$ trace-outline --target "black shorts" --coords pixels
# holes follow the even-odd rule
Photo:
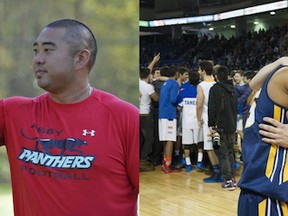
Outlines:
[[[241,191],[238,203],[238,216],[284,216],[288,215],[288,203],[279,201],[265,196],[254,192],[242,189],[241,190]]]

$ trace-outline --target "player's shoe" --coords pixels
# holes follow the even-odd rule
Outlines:
[[[207,178],[205,178],[204,177],[203,182],[208,183],[215,183],[224,182],[224,178],[223,180],[222,176],[220,172],[214,172],[212,176]]]
[[[235,178],[232,178],[233,186],[236,187],[237,186],[237,182],[236,182]]]
[[[194,170],[194,166],[190,165],[186,165],[185,171],[188,172],[192,172],[190,171]]]
[[[181,166],[177,165],[170,164],[172,165],[169,166],[172,171],[175,172],[181,172],[182,170]]]
[[[231,179],[234,187],[237,187],[237,183],[235,179],[236,178],[233,178]],[[222,188],[224,188],[224,186],[226,183],[226,181],[224,181],[223,185],[222,183]]]
[[[186,167],[186,161],[184,157],[183,156],[181,163],[181,167],[184,168]]]
[[[161,168],[164,173],[169,174],[167,173],[177,172],[181,172],[182,171],[180,167],[180,169],[175,167],[171,165],[170,166],[165,164],[166,163],[162,164]]]
[[[201,162],[197,162],[197,171],[202,172],[205,170],[205,167],[203,163]]]
[[[232,179],[227,181],[226,181],[222,184],[222,188],[224,188],[230,191],[235,190],[235,188],[233,180]]]

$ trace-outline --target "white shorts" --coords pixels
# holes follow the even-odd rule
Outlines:
[[[204,123],[203,126],[203,139],[204,143],[203,148],[205,150],[213,150],[212,135],[208,126],[209,125]]]
[[[196,144],[203,141],[203,132],[202,128],[186,129],[184,128],[182,131],[182,144],[187,145]]]
[[[176,142],[177,122],[177,120],[175,119],[170,120],[166,119],[159,119],[159,140],[162,141],[174,141]]]
[[[237,131],[243,131],[243,116],[241,115],[237,115]]]

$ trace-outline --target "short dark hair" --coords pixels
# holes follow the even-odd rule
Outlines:
[[[97,43],[94,35],[90,29],[84,24],[76,20],[70,19],[61,19],[63,20],[58,20],[51,23],[46,26],[46,28],[64,28],[67,30],[66,33],[65,40],[69,43],[70,47],[70,52],[74,55],[79,51],[84,48],[88,49],[90,51],[91,55],[88,64],[90,71],[95,63],[97,54]]]
[[[217,71],[217,78],[219,81],[223,81],[228,80],[229,70],[226,66],[220,66]]]
[[[200,75],[198,71],[199,70],[195,68],[191,70],[189,74],[189,80],[190,84],[195,86],[199,84],[200,79]]]
[[[257,74],[253,71],[247,71],[244,73],[244,77],[245,77],[250,80]]]
[[[175,76],[178,71],[178,67],[173,65],[171,65],[170,67],[169,65],[168,76],[169,78],[170,76],[170,78]]]
[[[244,74],[243,70],[234,70],[234,72],[233,76],[236,76],[234,75],[238,73],[240,76],[244,76]]]
[[[160,68],[160,72],[161,76],[165,76],[168,77],[169,75],[169,67],[168,66],[164,66]]]
[[[158,67],[154,67],[151,72],[152,75],[154,75],[156,70],[160,70],[160,68]]]
[[[208,75],[212,75],[213,73],[213,62],[210,60],[203,60],[199,62],[199,66],[201,70],[205,70],[206,74]]]
[[[148,68],[140,68],[139,73],[139,75],[140,79],[144,79],[148,77],[150,74],[150,69]]]
[[[179,68],[178,72],[182,75],[183,75],[183,74],[188,72],[189,74],[189,69],[187,67],[183,67],[183,66]]]

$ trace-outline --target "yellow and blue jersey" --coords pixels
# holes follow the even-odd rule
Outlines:
[[[242,156],[244,165],[244,169],[238,185],[241,189],[245,189],[279,201],[279,208],[282,208],[282,211],[287,212],[288,194],[288,160],[287,149],[273,144],[268,144],[262,141],[262,137],[259,133],[259,124],[263,122],[263,117],[271,117],[285,124],[288,123],[286,116],[286,113],[288,109],[274,102],[269,96],[267,90],[268,83],[273,75],[279,68],[271,73],[265,82],[261,90],[256,95],[255,100],[250,110],[250,115],[246,123],[246,127],[244,131],[244,137],[242,145]],[[268,203],[265,198],[262,203],[259,204],[259,209],[267,207]]]

